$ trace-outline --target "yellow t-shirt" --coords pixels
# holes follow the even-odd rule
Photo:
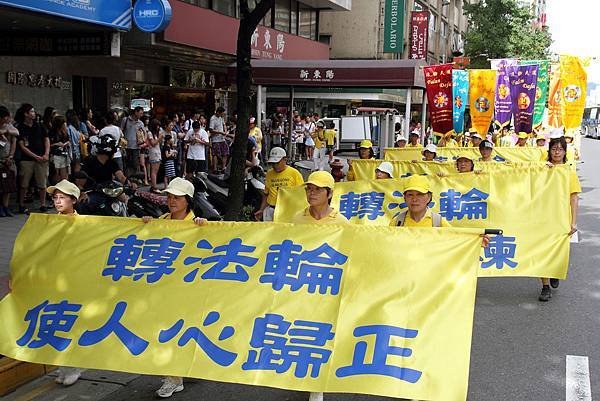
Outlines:
[[[292,167],[287,166],[282,172],[278,173],[273,169],[271,169],[267,172],[265,180],[265,194],[267,194],[267,202],[269,205],[274,207],[276,204],[279,187],[292,187],[304,184],[304,180],[299,171]]]
[[[581,193],[582,191],[581,185],[578,177],[576,172],[571,170],[570,173],[570,194],[577,193]]]
[[[336,131],[332,129],[325,129],[324,134],[324,140],[327,146],[334,146],[335,142],[336,135]]]
[[[332,208],[331,213],[326,217],[319,220],[315,219],[310,213],[309,208],[306,208],[304,211],[300,212],[293,217],[292,223],[301,224],[349,224],[349,221],[338,211]]]
[[[411,148],[423,148],[423,145],[419,143],[418,143],[414,145],[410,144],[412,143],[407,143],[406,147]]]
[[[185,217],[183,220],[184,221],[192,221],[195,217],[193,211],[190,211]],[[171,213],[167,213],[160,216],[159,219],[171,219]]]
[[[325,147],[325,143],[324,130],[322,130],[316,129],[311,136],[313,139],[315,143],[315,147],[318,149]]]
[[[447,140],[445,144],[445,147],[452,148],[460,147],[458,146],[458,142],[454,139],[450,138],[452,139]]]
[[[74,216],[78,216],[78,214],[76,210],[74,210],[72,214],[68,214],[59,212],[57,214],[61,215]]]
[[[433,227],[433,223],[432,212],[428,208],[423,218],[418,222],[412,219],[409,212],[407,211],[404,221],[403,227]],[[450,224],[441,216],[441,227],[450,227]],[[395,218],[390,225],[397,226],[398,222]]]

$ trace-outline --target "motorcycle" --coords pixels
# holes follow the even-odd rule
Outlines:
[[[244,180],[244,187],[245,189],[243,206],[251,206],[254,212],[260,208],[265,187],[264,180],[265,173],[261,166],[255,166],[249,170]],[[221,214],[225,213],[228,204],[229,186],[228,180],[222,175],[217,175],[204,173],[200,173],[206,185],[208,196],[208,200],[215,205],[215,207]]]
[[[117,181],[111,181],[104,183],[98,184],[92,189],[85,192],[87,199],[76,204],[76,209],[78,214],[85,215],[114,216],[128,217],[127,204],[118,198],[123,194],[125,189],[121,183]]]
[[[213,205],[210,201],[207,192],[207,187],[205,183],[201,178],[197,177],[192,177],[191,181],[194,186],[194,201],[193,207],[194,215],[198,217],[202,217],[210,221],[217,221],[222,220],[222,216],[219,212]]]

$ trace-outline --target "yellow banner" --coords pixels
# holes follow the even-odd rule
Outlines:
[[[390,162],[394,168],[393,175],[396,178],[400,178],[415,174],[437,175],[441,174],[446,175],[453,175],[458,173],[455,161],[437,162],[415,162],[394,160]],[[499,171],[511,170],[517,168],[535,168],[544,166],[544,162],[513,162],[509,163],[487,162],[476,162],[474,167],[475,171],[495,173]],[[381,164],[382,160],[364,160],[358,159],[353,161],[353,167],[355,180],[371,180],[375,179],[375,169]]]
[[[307,391],[362,393],[401,398],[442,401],[466,401],[477,268],[481,240],[474,230],[447,229],[443,230],[398,229],[394,227],[328,226],[311,227],[270,223],[213,223],[199,228],[191,222],[156,220],[146,225],[135,219],[33,215],[18,236],[11,265],[13,292],[0,302],[0,353],[21,360],[48,364],[114,370],[156,375],[172,375]]]
[[[438,212],[454,227],[503,229],[503,235],[494,237],[490,246],[482,251],[479,276],[517,276],[565,278],[568,269],[570,219],[569,170],[567,166],[558,166],[551,169],[547,167],[512,170],[478,174],[470,173],[457,174],[442,178],[435,176],[429,177],[433,194],[431,209]],[[331,204],[354,224],[369,225],[389,225],[395,217],[408,209],[402,196],[404,178],[336,183]],[[281,222],[291,221],[294,215],[306,207],[305,193],[302,188],[294,188],[279,192],[275,220]]]
[[[471,120],[472,127],[481,135],[487,135],[494,112],[496,77],[497,71],[493,70],[476,70],[469,70],[469,100]]]
[[[561,84],[562,88],[561,93],[561,112],[563,123],[566,129],[570,129],[577,128],[581,125],[585,104],[587,84],[587,74],[579,58],[575,56],[560,55]]]
[[[545,153],[545,149],[537,147],[494,147],[492,155],[496,161],[530,162],[542,160]],[[408,161],[417,160],[422,160],[423,156],[421,154],[422,149],[417,150],[408,148],[386,148],[384,158],[389,161],[396,160],[404,160]],[[475,160],[479,159],[481,155],[478,148],[470,147],[460,147],[454,148],[438,147],[436,155],[439,161],[446,161],[457,156],[461,153],[465,152],[469,152]]]
[[[550,78],[550,82],[548,98],[548,126],[557,128],[562,127],[563,123],[562,121],[561,100],[561,81],[560,68],[559,64],[553,64]]]

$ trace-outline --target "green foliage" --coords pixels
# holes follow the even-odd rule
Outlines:
[[[544,59],[549,57],[549,48],[552,42],[551,36],[547,28],[535,27],[533,23],[534,18],[528,9],[517,5],[516,0],[483,0],[477,3],[466,5],[463,11],[469,22],[465,43],[465,55],[471,58],[471,68],[489,68],[490,64],[486,59],[507,58],[534,59]]]

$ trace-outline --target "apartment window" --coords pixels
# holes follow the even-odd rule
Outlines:
[[[300,5],[299,16],[299,35],[308,39],[316,40],[317,36],[317,12],[314,10]]]
[[[437,32],[437,22],[438,16],[435,14],[431,13],[429,17],[429,31],[433,32]]]
[[[236,17],[236,13],[237,9],[236,5],[236,0],[212,0],[212,9],[217,12],[233,17]]]
[[[272,15],[272,10],[270,9],[265,15],[261,23],[264,26],[271,28],[273,27]]]
[[[274,28],[278,30],[286,32],[290,32],[290,0],[276,0],[275,5],[275,24]]]
[[[331,49],[331,46],[332,36],[327,34],[323,34],[319,35],[319,42],[325,44]]]
[[[299,6],[297,0],[292,0],[291,3],[291,11],[290,15],[291,15],[290,23],[291,27],[291,31],[290,32],[295,35],[298,35],[298,20]]]
[[[446,38],[448,34],[448,23],[444,21],[442,21],[441,24],[441,36],[444,38]]]

